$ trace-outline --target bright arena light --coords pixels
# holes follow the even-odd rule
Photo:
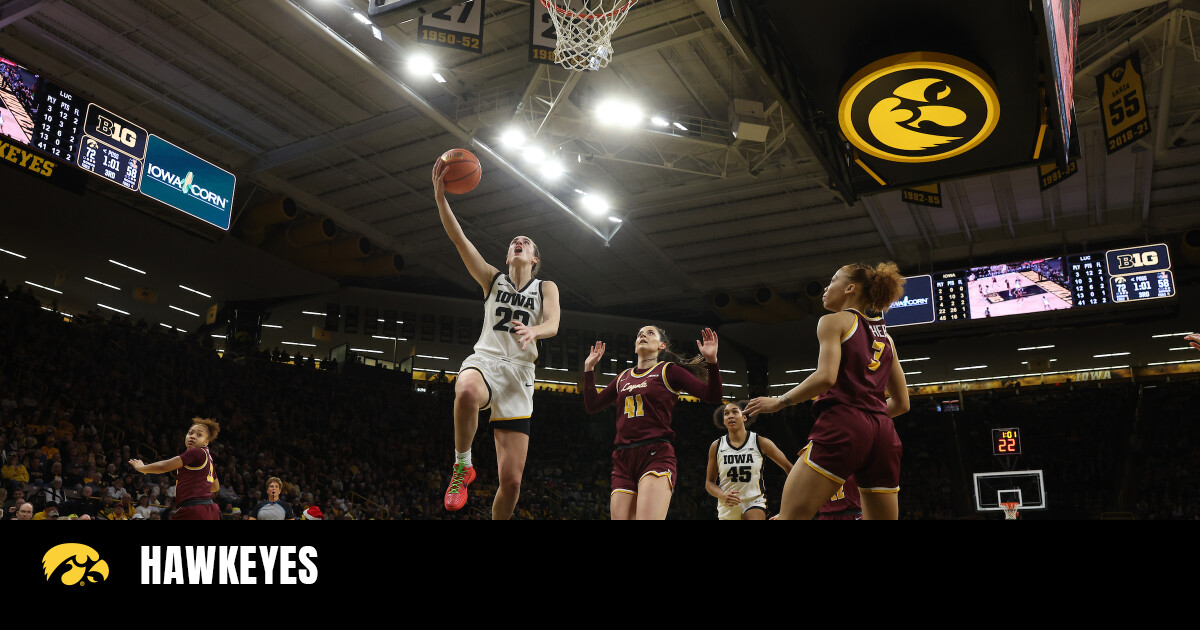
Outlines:
[[[522,155],[525,160],[529,162],[540,163],[545,157],[545,151],[540,147],[532,145],[524,148],[523,154]]]
[[[596,114],[601,123],[629,127],[640,125],[645,116],[643,110],[636,104],[628,101],[608,100],[601,103],[597,109]]]
[[[520,129],[510,128],[503,132],[500,139],[503,145],[512,148],[518,148],[524,145],[526,141],[525,135]]]
[[[655,125],[661,127],[667,127],[670,123],[665,119],[659,116],[655,116],[651,118],[651,122]]]
[[[433,61],[429,56],[421,54],[411,57],[408,62],[408,67],[411,72],[422,75],[431,75],[434,71],[434,65]]]
[[[556,159],[549,159],[541,164],[541,172],[544,177],[551,180],[557,179],[563,175],[565,169],[560,161]]]
[[[609,211],[609,203],[602,197],[594,195],[587,195],[582,198],[582,204],[585,210],[590,214],[594,216],[603,216]]]

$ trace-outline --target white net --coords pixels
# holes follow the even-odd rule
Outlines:
[[[1005,512],[1005,520],[1018,520],[1019,515],[1018,508],[1019,504],[1014,502],[1007,502],[1001,504]]]
[[[611,38],[637,0],[539,0],[547,9],[555,28],[557,37],[556,54],[556,63],[570,70],[598,70],[607,66],[611,60],[614,52],[611,43]]]

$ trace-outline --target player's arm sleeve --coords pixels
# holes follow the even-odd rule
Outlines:
[[[616,384],[619,379],[615,378],[601,391],[596,393],[595,378],[595,371],[584,371],[583,395],[584,399],[585,411],[590,414],[597,413],[615,402],[617,395]]]
[[[711,363],[707,365],[708,378],[707,383],[700,380],[685,368],[670,362],[667,366],[667,376],[670,383],[679,385],[682,390],[708,403],[720,403],[722,399],[722,382],[718,363]]]

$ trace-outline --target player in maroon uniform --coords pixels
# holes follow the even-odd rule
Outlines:
[[[860,497],[857,483],[852,475],[846,479],[842,487],[819,508],[815,520],[862,520],[862,513]],[[799,454],[802,459],[809,446],[805,446]]]
[[[717,359],[718,342],[716,333],[706,327],[697,343],[701,357],[685,362],[669,350],[669,340],[663,330],[655,326],[644,326],[637,334],[635,349],[638,359],[636,367],[624,370],[600,392],[596,392],[594,368],[605,352],[605,343],[596,341],[584,363],[584,402],[587,413],[597,413],[616,401],[618,410],[610,501],[611,520],[664,520],[669,508],[677,475],[676,457],[672,443],[675,434],[671,426],[673,408],[680,393],[686,392],[706,402],[717,403],[721,401],[722,384]]]
[[[220,425],[215,420],[204,418],[195,418],[185,437],[185,453],[170,459],[147,464],[138,459],[131,459],[127,462],[140,473],[160,474],[178,470],[174,508],[169,520],[220,520],[220,510],[211,497],[220,489],[208,445],[218,436]]]
[[[772,413],[784,407],[817,397],[813,407],[815,422],[809,436],[809,446],[786,479],[781,500],[780,520],[811,520],[821,507],[853,474],[859,485],[864,520],[895,520],[898,516],[898,495],[902,446],[891,419],[909,410],[907,387],[894,343],[886,331],[884,317],[867,317],[866,312],[884,313],[903,293],[904,280],[894,263],[888,262],[873,267],[857,263],[840,268],[822,294],[823,306],[832,313],[820,317],[816,328],[820,346],[817,369],[804,381],[780,397],[759,397],[748,403],[745,414]]]

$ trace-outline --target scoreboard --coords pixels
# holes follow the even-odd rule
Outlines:
[[[138,192],[192,216],[227,230],[230,223],[230,208],[235,186],[233,175],[173,145],[166,155],[158,154],[161,163],[150,173],[153,134],[116,113],[79,95],[13,60],[0,57],[0,136],[132,191]],[[174,190],[170,197],[161,192],[164,187]],[[168,163],[176,170],[168,172],[163,165]]]
[[[905,295],[892,304],[887,314],[889,327],[981,319],[1054,310],[1074,309],[1171,297],[1177,294],[1167,244],[1152,244],[1113,250],[1091,252],[1060,257],[1048,257],[906,277]]]

